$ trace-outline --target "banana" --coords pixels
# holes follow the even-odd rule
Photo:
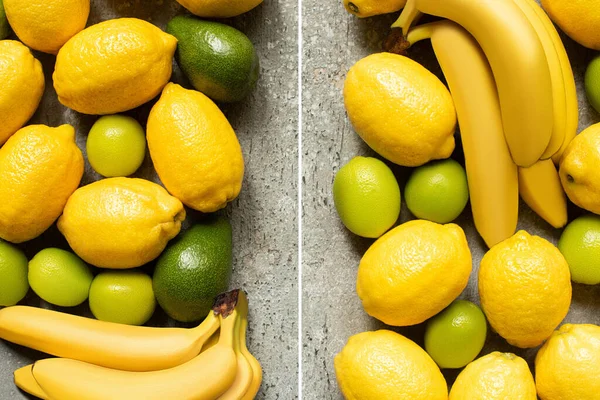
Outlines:
[[[249,351],[246,344],[246,335],[248,323],[247,317],[242,319],[242,327],[241,334],[242,332],[241,344],[241,353],[245,356],[246,360],[250,363],[253,373],[252,381],[247,391],[241,400],[253,400],[256,396],[260,388],[262,381],[262,376],[263,372],[260,364],[258,361]]]
[[[180,328],[158,328],[131,326],[106,322],[49,310],[25,306],[6,307],[0,310],[0,338],[53,355],[87,362],[101,366],[123,370],[140,372],[167,369],[185,363],[199,354],[204,342],[219,328],[219,320],[212,310],[207,317],[198,327],[190,329]]]
[[[475,226],[487,245],[491,247],[514,234],[517,225],[519,200],[517,167],[513,162],[504,137],[498,94],[492,72],[483,52],[471,35],[457,24],[447,20],[411,28],[406,39],[411,44],[424,39],[430,39],[436,56],[449,86],[456,108],[465,158],[471,205]]]
[[[247,307],[247,300],[243,291],[234,291],[219,297],[219,318],[221,326],[220,336],[218,344],[202,353],[186,363],[170,369],[148,372],[136,372],[115,370],[75,360],[60,358],[46,359],[34,363],[32,375],[48,398],[58,400],[158,400],[172,399],[183,400],[214,400],[226,392],[233,384],[237,373],[237,358],[234,349],[234,341],[236,325],[240,316],[239,307]]]
[[[406,36],[417,15],[424,13],[452,20],[466,29],[477,41],[485,54],[493,72],[499,96],[504,134],[513,160],[519,166],[528,167],[538,161],[548,147],[553,129],[553,86],[544,48],[533,26],[518,6],[511,0],[408,0],[400,18],[391,26],[401,28]]]
[[[555,228],[561,228],[565,226],[568,220],[566,195],[562,187],[558,173],[552,160],[549,159],[540,161],[529,168],[519,168],[519,189],[521,196],[527,205],[542,218]]]
[[[14,374],[14,379],[16,386],[25,392],[37,397],[43,400],[50,400],[50,399],[39,385],[33,376],[32,369],[34,364],[30,364],[15,371]]]

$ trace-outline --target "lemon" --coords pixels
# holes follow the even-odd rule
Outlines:
[[[334,363],[337,380],[344,397],[349,400],[396,400],[400,399],[421,400],[447,400],[448,396],[446,382],[438,367],[425,351],[412,341],[397,333],[387,330],[381,330],[373,332],[365,332],[350,337],[346,345],[336,357]]]
[[[538,352],[535,361],[536,383],[539,397],[543,400],[597,400],[600,392],[600,338],[600,326],[588,324],[565,324],[551,336]]]
[[[561,159],[559,173],[562,185],[569,199],[576,205],[595,214],[600,214],[600,169],[597,167],[600,162],[600,123],[589,127],[575,137],[567,147]]]
[[[44,91],[45,81],[41,63],[33,57],[29,49],[19,42],[10,40],[1,40],[0,45],[0,87],[3,87],[0,91],[0,146],[29,120],[35,112],[41,100]]]
[[[37,0],[4,0],[4,6],[9,23],[21,41],[32,49],[52,54],[56,54],[63,45],[73,36],[85,28],[90,10],[90,0],[55,0],[51,1]]]
[[[564,258],[558,249],[548,241],[540,237],[531,235],[524,231],[519,231],[515,235],[491,248],[482,259],[479,271],[479,291],[482,308],[492,328],[512,345],[523,348],[536,347],[549,337],[566,315],[570,306],[572,293],[569,268]]]
[[[16,243],[27,241],[40,235],[53,224],[63,211],[69,197],[77,189],[84,171],[83,155],[75,143],[75,132],[72,126],[66,125],[54,128],[43,125],[31,125],[20,130],[9,139],[0,150],[0,213],[0,238]]]
[[[584,46],[596,50],[600,50],[600,33],[598,29],[600,25],[600,11],[596,0],[541,0],[541,4],[553,21],[572,39]]]
[[[249,11],[262,3],[263,0],[178,0],[176,1],[194,14],[198,16],[210,18],[227,18],[237,16]]]
[[[23,299],[29,290],[28,277],[27,279],[28,269],[28,261],[24,253],[16,247],[4,241],[0,240],[0,306],[13,306]]]
[[[353,233],[364,237],[375,238],[380,236],[393,226],[399,217],[400,211],[401,196],[399,187],[393,172],[380,160],[369,157],[356,157],[342,167],[336,175],[333,186],[334,203],[344,225]]]
[[[176,84],[170,83],[165,88],[159,100],[151,110],[147,124],[147,138],[150,154],[156,170],[161,180],[169,192],[189,207],[204,212],[213,212],[222,208],[237,197],[241,189],[244,171],[244,161],[240,145],[233,129],[219,108],[205,95],[197,91],[185,89]]]
[[[353,14],[360,18],[363,18],[378,15],[392,13],[398,11],[404,7],[406,3],[406,0],[342,0],[345,8],[348,12]]]
[[[558,243],[558,247],[568,263],[570,269],[572,282],[594,285],[600,283],[600,216],[594,215],[587,215],[578,218],[571,222],[565,229],[562,234]]]
[[[86,146],[88,160],[96,172],[106,177],[130,176],[141,166],[144,159],[146,146],[146,142],[144,130],[136,120],[130,117],[121,115],[102,116],[95,122],[88,135]]]
[[[452,302],[466,287],[472,267],[471,254],[463,230],[455,224],[441,225],[427,221],[417,220],[405,223],[393,229],[381,237],[367,250],[359,265],[357,283],[357,292],[367,313],[389,325],[400,326],[414,325],[422,322],[440,312]]]
[[[537,400],[535,383],[530,370],[525,360],[511,353],[493,352],[472,362],[460,373],[451,389],[449,399],[454,400]]]
[[[85,261],[98,267],[118,269],[135,268],[153,260],[164,250],[168,241],[178,234],[185,216],[185,211],[180,201],[170,195],[159,185],[142,179],[117,177],[98,181],[78,189],[69,199],[62,215],[58,221],[58,227],[69,243],[72,249]]]
[[[141,272],[133,271],[109,271],[98,274],[94,279],[91,285],[89,296],[90,309],[96,318],[103,321],[132,325],[143,325],[150,319],[154,312],[156,304],[150,276]]]
[[[126,111],[139,106],[157,96],[171,77],[173,56],[176,49],[177,40],[150,23],[136,18],[122,18],[105,21],[87,28],[75,35],[62,47],[57,56],[53,77],[55,90],[62,104],[79,112],[87,114],[112,114]]]
[[[465,169],[457,162],[451,159],[440,161],[435,161],[415,169],[410,176],[405,187],[405,196],[407,207],[416,218],[425,219],[439,223],[449,223],[456,219],[465,208],[469,198],[468,184]]]
[[[78,257],[72,253],[58,248],[47,248],[37,253],[29,263],[29,270],[28,277],[31,287],[38,296],[49,303],[64,307],[71,307],[76,306],[84,302],[88,297],[90,286],[93,280],[93,276],[88,266]]]
[[[438,78],[418,63],[406,57],[389,53],[380,53],[371,55],[357,62],[349,71],[344,85],[344,99],[347,112],[354,129],[369,146],[383,157],[399,165],[413,167],[422,165],[433,159],[444,159],[450,156],[455,147],[454,134],[456,123],[456,114],[453,102],[448,90]]]

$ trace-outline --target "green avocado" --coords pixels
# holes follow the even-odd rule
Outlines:
[[[176,16],[167,24],[167,32],[178,39],[176,57],[178,65],[196,89],[216,101],[223,102],[238,102],[251,92],[255,85],[259,75],[259,61],[254,46],[247,36],[233,27],[220,23],[202,20],[191,16]]]
[[[171,318],[183,322],[188,322],[202,320],[207,316],[217,295],[228,290],[232,267],[232,229],[228,219],[221,217],[209,217],[209,219],[190,228],[165,250],[158,260],[153,277],[153,287],[158,303]]]
[[[9,23],[8,23],[3,4],[3,0],[0,0],[0,40],[2,40],[9,36],[10,30]]]

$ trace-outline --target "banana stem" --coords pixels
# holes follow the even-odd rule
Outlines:
[[[408,0],[402,12],[396,22],[392,23],[392,28],[401,28],[404,36],[406,36],[411,27],[422,14],[416,7],[416,0]]]
[[[445,22],[443,20],[439,22],[435,22],[427,24],[417,26],[411,29],[406,36],[406,40],[411,46],[416,43],[423,40],[431,39],[436,27]]]

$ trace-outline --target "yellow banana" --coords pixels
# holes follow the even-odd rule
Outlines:
[[[490,247],[513,235],[517,226],[519,201],[517,168],[511,158],[504,136],[498,95],[492,72],[483,52],[470,34],[458,25],[450,21],[442,21],[425,25],[420,25],[410,30],[406,40],[411,44],[424,39],[430,38],[436,56],[449,86],[456,108],[465,158],[471,205],[475,226],[486,243]]]
[[[215,400],[228,390],[234,382],[237,372],[237,358],[234,349],[235,328],[239,315],[238,306],[247,302],[245,295],[242,291],[235,291],[220,298],[220,314],[221,330],[219,341],[217,345],[201,353],[189,362],[170,369],[148,372],[135,372],[115,370],[75,360],[56,358],[38,361],[33,366],[33,375],[42,390],[50,399],[61,400],[155,400],[175,399],[180,400]]]
[[[242,328],[241,351],[250,364],[252,369],[253,373],[252,381],[247,391],[241,400],[253,400],[256,396],[260,388],[262,381],[262,367],[258,361],[249,351],[246,344],[246,334],[248,323],[247,317],[242,319]]]
[[[14,374],[14,380],[17,387],[26,392],[43,400],[51,400],[42,389],[37,382],[33,376],[32,369],[34,364],[30,364],[15,371]]]
[[[199,354],[204,343],[219,327],[219,320],[212,311],[198,327],[190,329],[180,328],[157,328],[133,326],[106,322],[59,312],[27,306],[16,306],[0,309],[0,338],[53,355],[87,362],[105,367],[137,372],[161,370],[174,367],[190,360]]]
[[[527,205],[542,218],[555,228],[561,228],[565,226],[567,222],[567,205],[566,196],[561,184],[559,175],[552,160],[549,159],[540,161],[529,168],[519,168],[519,189],[521,196]]]
[[[506,139],[512,158],[517,165],[527,167],[537,162],[545,151],[550,141],[553,121],[553,91],[550,73],[544,49],[536,32],[529,21],[518,6],[511,0],[408,0],[400,17],[392,27],[402,28],[406,35],[415,18],[421,13],[430,14],[452,20],[466,29],[477,41],[485,54],[493,72],[500,100],[503,128]]]

